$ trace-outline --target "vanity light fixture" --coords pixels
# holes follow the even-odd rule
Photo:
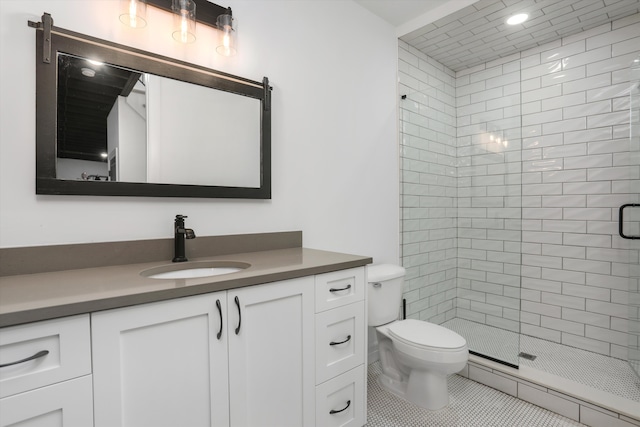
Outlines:
[[[195,35],[196,19],[196,3],[192,0],[172,0],[173,22],[173,28],[172,37],[177,41],[184,43],[193,43],[196,39]]]
[[[231,8],[226,8],[205,0],[121,0],[121,10],[120,21],[133,28],[141,28],[146,25],[146,6],[149,5],[164,10],[173,14],[173,20],[172,37],[176,40],[183,43],[193,43],[196,39],[196,23],[212,27],[218,30],[218,41],[216,45],[216,51],[220,54],[226,56],[236,55],[237,49],[237,23],[232,14]]]
[[[229,14],[218,15],[217,22],[217,26],[219,29],[219,39],[216,51],[223,56],[232,56],[236,54],[237,50],[236,40],[237,38],[237,23],[234,17]]]
[[[528,19],[528,14],[524,13],[520,13],[512,16],[507,19],[506,23],[510,25],[515,25],[520,24],[524,22]]]

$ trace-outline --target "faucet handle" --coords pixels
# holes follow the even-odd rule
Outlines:
[[[181,219],[187,218],[189,217],[184,215],[178,214],[176,215],[176,219],[180,220]]]

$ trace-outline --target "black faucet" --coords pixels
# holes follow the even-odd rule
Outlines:
[[[187,216],[180,215],[176,215],[174,229],[175,233],[174,236],[175,246],[173,262],[183,262],[188,261],[185,255],[185,239],[193,239],[196,237],[195,233],[193,229],[185,228],[185,224],[184,220]]]

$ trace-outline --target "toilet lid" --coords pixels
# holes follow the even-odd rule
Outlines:
[[[412,319],[408,319],[391,324],[388,329],[390,336],[412,346],[446,349],[457,349],[466,346],[466,340],[458,334],[441,326],[423,321]]]

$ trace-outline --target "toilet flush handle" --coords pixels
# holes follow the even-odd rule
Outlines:
[[[380,288],[382,285],[382,283],[378,282],[374,282],[373,285],[374,288]]]

